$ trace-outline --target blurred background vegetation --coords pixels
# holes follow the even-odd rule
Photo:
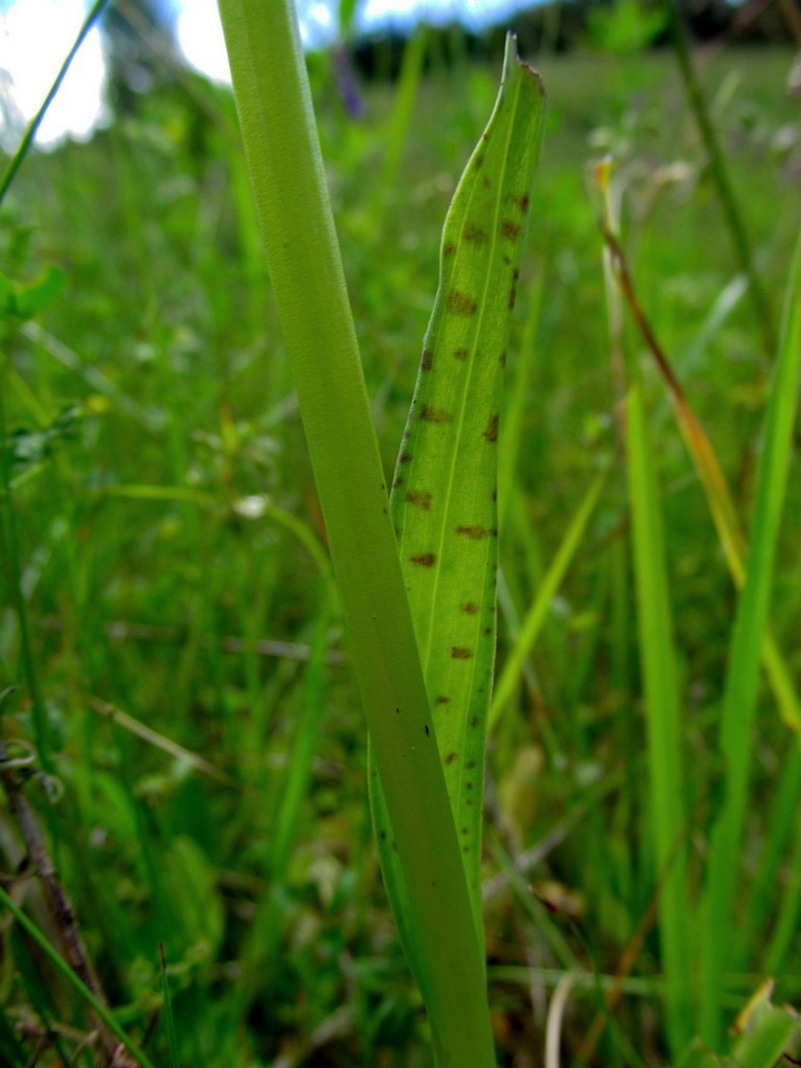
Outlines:
[[[113,121],[87,141],[29,155],[1,209],[3,485],[0,707],[6,754],[24,754],[5,791],[24,788],[110,1005],[157,1065],[425,1065],[425,1024],[384,899],[366,805],[364,728],[331,595],[325,541],[288,368],[269,294],[229,90],[186,68],[152,6],[127,1],[105,15]],[[328,177],[386,472],[393,469],[436,283],[439,231],[455,184],[493,104],[506,25],[518,32],[521,54],[543,73],[550,111],[508,361],[514,442],[506,446],[499,668],[597,472],[609,474],[489,744],[485,908],[491,1002],[501,1065],[544,1065],[544,1033],[555,984],[573,976],[561,1028],[562,1064],[668,1064],[649,828],[642,689],[620,409],[624,387],[615,347],[648,357],[636,330],[610,331],[594,163],[610,156],[622,238],[640,301],[708,433],[747,526],[778,319],[801,214],[800,27],[794,0],[682,3],[677,11],[742,221],[765,306],[755,308],[674,45],[676,8],[637,0],[571,0],[525,10],[481,34],[421,24],[410,36],[355,37],[347,8],[338,42],[308,59]],[[642,364],[661,485],[680,682],[691,893],[697,896],[720,792],[719,713],[736,596],[706,504],[655,368]],[[751,788],[724,1001],[729,1022],[767,973],[777,978],[777,1000],[801,1003],[799,740],[763,687],[752,744]],[[0,1062],[10,1065],[93,1063],[84,1004],[7,913],[2,924]],[[770,623],[796,685],[801,671],[798,456],[793,456]],[[2,885],[58,947],[60,934],[34,877],[12,800],[0,820]]]

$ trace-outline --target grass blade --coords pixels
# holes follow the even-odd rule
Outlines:
[[[747,543],[730,490],[711,443],[671,366],[637,298],[623,250],[614,234],[607,229],[604,236],[614,261],[617,279],[628,305],[668,390],[679,429],[692,460],[709,506],[711,515],[733,580],[739,590],[745,583],[745,558]],[[796,730],[801,728],[801,708],[789,669],[768,629],[763,639],[762,663],[782,717],[786,724]]]
[[[661,952],[666,982],[667,1028],[674,1054],[684,1049],[692,1033],[690,974],[687,965],[690,942],[686,852],[683,841],[687,833],[681,754],[679,693],[659,491],[641,384],[636,377],[627,401],[627,449],[642,666],[644,680],[647,729],[649,804],[657,878],[662,882],[659,906]]]
[[[721,1003],[729,951],[735,890],[740,861],[740,847],[748,804],[750,757],[759,681],[759,656],[766,629],[777,541],[784,498],[797,402],[799,367],[801,363],[801,239],[798,240],[788,282],[778,353],[767,412],[756,481],[755,504],[746,570],[746,581],[737,606],[721,714],[720,745],[726,762],[724,802],[712,833],[707,883],[703,909],[702,1036],[713,1049],[721,1049],[724,1033]]]
[[[39,929],[13,900],[7,892],[0,886],[0,902],[13,916],[66,981],[76,990],[113,1034],[143,1068],[155,1068],[150,1060],[128,1037],[120,1026],[112,1013],[78,976],[64,959],[59,955]]]
[[[681,749],[680,698],[660,492],[655,459],[648,426],[640,368],[635,359],[627,359],[629,389],[626,404],[626,448],[641,660],[645,700],[649,814],[658,897],[660,948],[665,977],[666,1030],[674,1057],[684,1050],[693,1033],[691,969],[687,967],[690,948],[690,908],[687,875],[685,793]],[[613,342],[619,345],[621,316],[618,293],[610,284],[614,269],[620,282],[622,257],[605,257],[607,291]],[[605,203],[605,228],[611,239],[616,224],[609,181],[610,167],[602,164],[596,175]]]
[[[538,588],[536,597],[529,608],[512,652],[507,660],[494,692],[489,717],[489,730],[492,731],[511,697],[520,677],[524,662],[529,655],[544,624],[554,598],[581,542],[606,480],[606,476],[602,473],[591,485],[567,528],[555,556]]]

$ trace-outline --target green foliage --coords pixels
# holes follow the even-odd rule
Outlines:
[[[172,1063],[158,945],[164,943],[178,1064],[427,1064],[429,1029],[393,928],[371,840],[361,714],[330,589],[325,538],[274,305],[265,295],[257,229],[227,93],[188,75],[183,83],[142,99],[139,113],[84,144],[28,157],[3,205],[2,268],[17,287],[57,266],[69,286],[30,320],[7,320],[2,384],[8,458],[16,430],[31,436],[37,462],[13,486],[20,582],[37,693],[28,680],[4,524],[0,549],[0,688],[17,687],[2,707],[5,736],[37,746],[35,696],[63,795],[51,805],[34,763],[24,789],[49,842],[116,1020],[156,1065]],[[549,95],[548,132],[508,344],[507,419],[501,421],[499,672],[513,668],[489,747],[483,885],[489,995],[499,1064],[541,1056],[553,988],[558,985],[564,1063],[640,1065],[667,1061],[661,882],[650,795],[628,496],[618,435],[621,394],[609,348],[596,207],[586,192],[585,163],[597,153],[614,152],[623,241],[641,301],[714,448],[744,530],[755,512],[753,475],[773,367],[743,286],[709,172],[669,54],[541,58]],[[325,63],[312,72],[321,139],[387,486],[407,412],[436,280],[439,233],[457,177],[493,103],[498,69],[464,64],[457,85],[440,69],[411,86],[402,123],[389,87],[364,85],[365,118],[348,119]],[[718,726],[737,594],[662,384],[645,358],[641,393],[656,473],[675,651],[693,948],[703,935],[698,909],[711,830],[725,808]],[[801,1003],[798,916],[801,768],[797,735],[781,719],[769,685],[757,693],[744,823],[720,994],[723,1023],[729,1025],[766,974],[776,977],[775,1005]],[[798,216],[798,104],[785,94],[789,56],[729,51],[703,68],[704,81],[775,318],[787,291]],[[67,1062],[88,1030],[84,1002],[16,922],[4,931],[0,1061],[26,1065],[41,1040],[40,1064]],[[792,450],[768,616],[773,637],[797,686],[799,616],[797,534],[801,489]],[[24,850],[3,801],[3,889],[55,944],[29,875],[19,870]],[[740,1056],[735,1035],[695,1063],[716,1065]],[[622,333],[630,355],[645,349],[631,324]],[[397,180],[382,186],[389,156]],[[597,1019],[595,1053],[584,1045]],[[64,435],[59,420],[80,412]]]
[[[653,44],[666,29],[668,20],[664,5],[660,3],[655,4],[642,0],[614,0],[612,4],[590,7],[587,12],[587,27],[589,40],[596,47],[612,53],[636,53]]]

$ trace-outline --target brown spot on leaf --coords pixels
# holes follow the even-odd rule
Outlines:
[[[455,289],[449,292],[447,299],[447,308],[454,314],[466,317],[470,317],[475,313],[477,305],[475,300],[470,295]]]
[[[498,435],[499,417],[498,413],[495,413],[490,416],[487,426],[483,434],[487,441],[493,443],[497,441]]]
[[[405,450],[400,453],[398,460],[399,464],[404,464],[410,462],[412,459],[412,455]]]
[[[431,370],[433,365],[433,359],[434,355],[432,350],[427,349],[423,351],[421,361],[421,371],[427,372]]]
[[[394,478],[391,488],[394,490],[403,484],[403,478],[399,476]]]
[[[426,404],[422,404],[419,418],[423,421],[441,424],[452,421],[453,417],[452,413],[444,409],[438,409]]]
[[[436,560],[435,553],[429,552],[410,557],[410,562],[416,565],[427,567],[433,566]]]
[[[461,347],[454,350],[453,354],[456,359],[463,361],[467,359],[469,355],[469,351],[466,347]]]
[[[467,602],[460,605],[460,610],[465,613],[470,615],[478,613],[478,607],[475,603],[471,602]]]
[[[529,194],[525,193],[521,195],[512,197],[513,202],[520,210],[524,215],[527,211],[529,206],[529,199],[530,201]]]
[[[478,716],[476,714],[470,718],[469,725],[474,728],[479,726],[480,721]]]
[[[473,650],[465,647],[451,647],[451,658],[456,659],[471,659],[474,655]]]
[[[466,240],[472,241],[479,245],[483,244],[487,239],[487,232],[480,226],[473,222],[468,222],[465,227],[463,232]]]
[[[430,492],[413,492],[407,491],[404,496],[405,502],[415,505],[426,511],[430,511],[431,507],[432,495]]]
[[[461,835],[465,835],[469,834],[469,828],[467,827],[462,827],[460,831]]]
[[[521,225],[510,219],[505,219],[501,221],[501,234],[508,239],[515,241],[519,238],[521,230]]]
[[[444,761],[445,764],[449,765],[453,763],[457,759],[458,755],[457,751],[453,751],[447,755]]]
[[[457,247],[456,243],[452,242],[447,242],[443,247],[442,251],[444,256],[449,256],[453,255],[457,251]]]
[[[435,705],[441,705],[446,704],[450,702],[450,697],[441,695],[435,699]]]
[[[478,525],[474,525],[472,526],[458,526],[456,529],[456,533],[466,536],[472,540],[481,540],[487,537],[490,532],[485,528]]]
[[[504,350],[499,357],[499,363],[502,368],[505,368],[507,360],[507,354]]]

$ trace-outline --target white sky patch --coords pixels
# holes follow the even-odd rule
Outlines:
[[[0,132],[4,142],[16,144],[24,126],[38,111],[78,33],[86,14],[82,0],[25,0],[0,13],[0,95],[2,99],[2,122]],[[99,32],[94,27],[85,39],[39,129],[37,143],[50,144],[68,135],[79,138],[88,136],[102,116],[101,92],[105,74],[105,68]]]
[[[89,0],[0,0],[0,143],[13,152],[25,126],[38,111],[84,20]],[[102,102],[105,67],[99,30],[90,30],[36,136],[38,145],[54,144],[65,136],[87,137],[105,117]],[[362,31],[390,27],[406,30],[420,20],[438,25],[458,18],[473,30],[521,6],[526,0],[362,0],[356,11],[356,24]],[[216,81],[230,83],[230,74],[216,0],[172,0],[172,6],[178,9],[175,26],[178,44],[189,64]],[[326,47],[338,33],[335,0],[295,0],[300,20],[302,41],[307,48]]]
[[[219,82],[231,84],[230,70],[216,0],[184,0],[176,22],[176,35],[180,49],[189,64],[207,76]],[[301,26],[301,40],[306,47],[323,47],[331,41],[337,31],[330,3],[323,0],[296,0]]]
[[[216,0],[192,0],[192,2],[183,4],[176,21],[176,36],[181,50],[189,64],[217,82],[231,83],[230,70]]]

